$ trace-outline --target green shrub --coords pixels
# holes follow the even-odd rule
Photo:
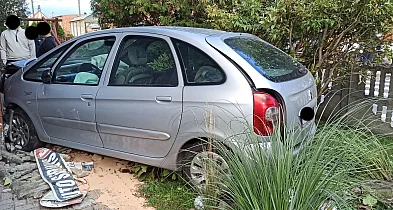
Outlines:
[[[131,167],[132,172],[133,172],[138,179],[142,181],[164,181],[168,179],[174,181],[180,180],[181,179],[181,175],[180,175],[176,172],[165,169],[160,168],[137,163],[134,163]]]
[[[158,210],[188,210],[192,209],[194,201],[196,194],[188,187],[186,183],[178,181],[175,182],[171,181],[159,182],[155,181],[151,181],[143,184],[139,189],[139,193],[146,198],[149,206],[153,206]]]
[[[227,139],[238,144],[230,151],[217,141],[213,143],[228,165],[230,173],[229,175],[210,159],[204,160],[209,172],[207,176],[207,185],[198,192],[203,197],[204,209],[229,209],[248,210],[252,209],[275,210],[299,210],[322,209],[356,209],[361,202],[371,208],[379,205],[382,209],[390,206],[388,199],[382,198],[380,194],[371,189],[378,184],[385,187],[393,187],[391,183],[393,166],[391,158],[387,152],[393,148],[391,144],[381,144],[378,138],[364,122],[371,119],[356,119],[351,116],[366,107],[371,107],[370,103],[365,102],[357,105],[347,113],[334,116],[325,124],[321,126],[315,135],[301,139],[303,143],[300,152],[294,155],[295,142],[298,142],[296,131],[283,128],[284,138],[280,135],[279,129],[272,135],[268,144],[261,144],[260,139],[255,136],[252,131],[247,134],[247,144],[237,139]],[[265,145],[270,145],[267,150]]]

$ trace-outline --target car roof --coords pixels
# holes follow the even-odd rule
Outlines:
[[[236,33],[217,30],[211,29],[198,28],[188,27],[184,27],[162,26],[140,26],[136,27],[132,27],[120,28],[101,30],[96,32],[92,32],[78,37],[79,38],[83,38],[91,36],[102,35],[110,33],[132,32],[156,34],[169,36],[175,38],[184,39],[188,39],[191,37],[194,39],[204,39],[208,36],[221,36],[231,34],[236,34]]]

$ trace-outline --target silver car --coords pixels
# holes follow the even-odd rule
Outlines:
[[[315,81],[311,73],[291,57],[273,46],[250,34],[203,29],[175,27],[134,27],[99,31],[81,36],[66,42],[37,59],[15,64],[23,67],[6,78],[4,85],[5,104],[7,110],[5,120],[10,122],[9,143],[24,150],[29,151],[41,146],[41,142],[45,142],[174,170],[181,170],[192,183],[200,184],[205,181],[201,158],[208,155],[200,141],[211,138],[224,142],[231,138],[241,139],[250,125],[252,133],[263,141],[269,142],[269,136],[278,122],[283,123],[288,127],[300,128],[302,136],[311,135],[315,130],[314,113],[317,102]]]

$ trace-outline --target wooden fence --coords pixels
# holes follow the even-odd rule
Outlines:
[[[393,68],[389,67],[376,66],[374,67],[362,67],[351,72],[351,73],[343,83],[335,85],[330,84],[331,89],[328,94],[321,96],[319,111],[319,116],[326,120],[330,116],[336,114],[337,112],[346,113],[350,111],[357,105],[361,103],[367,107],[359,108],[355,113],[351,112],[351,116],[355,119],[363,119],[373,123],[371,123],[370,127],[375,128],[374,131],[381,133],[393,133],[393,87],[391,87]]]
[[[62,43],[63,43],[72,39],[72,37],[63,37],[59,36],[58,38],[61,44]]]

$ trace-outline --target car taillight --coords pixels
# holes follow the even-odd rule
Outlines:
[[[281,121],[281,116],[280,105],[276,99],[268,93],[258,92],[253,92],[254,106],[254,110],[253,123],[254,131],[257,135],[266,136],[270,136],[274,130],[274,126]]]

